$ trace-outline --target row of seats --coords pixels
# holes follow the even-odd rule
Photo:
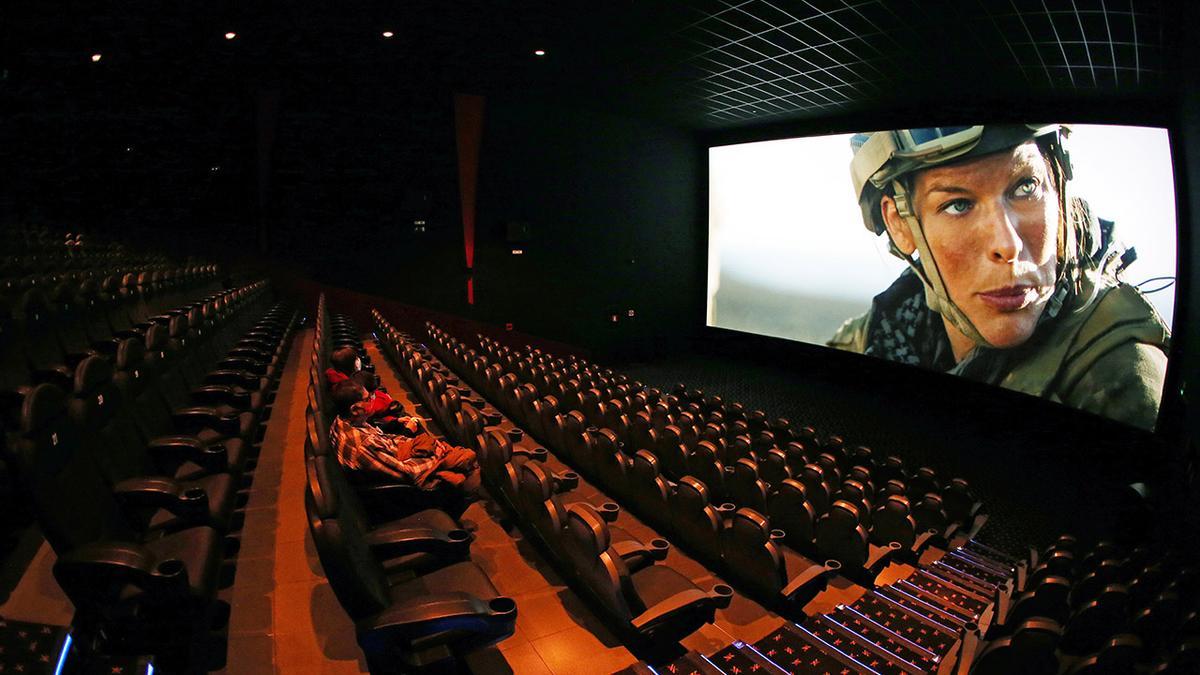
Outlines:
[[[464,509],[461,498],[382,480],[355,481],[343,471],[326,433],[333,421],[324,374],[333,348],[356,347],[368,368],[369,359],[350,320],[328,314],[323,294],[318,302],[309,379],[305,455],[307,479],[305,502],[310,530],[322,567],[338,602],[355,623],[357,639],[372,673],[406,673],[428,668],[442,668],[467,652],[502,640],[515,631],[516,603],[498,592],[484,571],[468,558],[473,537],[450,513],[432,505],[450,506],[457,515]]]
[[[567,503],[579,481],[577,474],[554,475],[539,458],[515,459],[509,443],[520,442],[524,432],[516,428],[500,431],[503,416],[475,396],[468,387],[455,386],[442,365],[415,346],[377,311],[373,312],[377,337],[382,349],[418,393],[428,409],[457,428],[457,434],[478,451],[486,485],[570,582],[603,609],[613,629],[632,643],[659,648],[675,643],[714,619],[715,610],[729,605],[733,590],[719,583],[706,592],[667,565],[656,564],[666,559],[670,545],[658,538],[644,543],[619,525],[619,506],[608,502],[598,507],[583,500]],[[494,435],[506,439],[504,450],[495,454],[486,438]],[[476,423],[481,418],[488,428]]]
[[[810,461],[816,486],[825,490],[825,502],[814,506],[807,497],[808,488],[799,480],[786,478],[772,491],[758,476],[758,463],[748,457],[741,457],[739,467],[725,471],[710,441],[696,440],[697,452],[688,452],[678,425],[671,424],[671,404],[680,409],[678,397],[666,397],[611,374],[596,374],[607,379],[611,403],[603,413],[592,410],[598,421],[602,414],[628,419],[621,407],[632,410],[633,402],[650,407],[638,412],[648,420],[653,409],[662,417],[664,434],[675,440],[670,449],[696,468],[671,481],[662,471],[659,456],[645,448],[630,454],[618,430],[593,427],[582,410],[564,410],[553,395],[539,397],[534,386],[483,355],[468,355],[455,340],[431,327],[432,345],[495,399],[498,405],[523,422],[585,475],[592,476],[642,517],[764,602],[791,613],[815,593],[833,571],[841,570],[868,582],[873,573],[853,574],[858,570],[877,571],[898,546],[872,544],[861,519],[872,514],[866,503],[876,493],[859,481],[847,480],[836,500],[829,492],[829,479],[837,476],[850,453],[839,463],[837,445],[822,453],[822,466]],[[714,505],[708,484],[696,476],[707,475],[717,466],[721,485],[736,486],[722,493],[728,501]],[[929,538],[917,536],[915,521],[905,512],[893,520],[911,536],[910,551]],[[869,469],[859,463],[848,467],[869,486]],[[689,430],[692,411],[679,410],[678,419]],[[505,440],[493,432],[486,442],[503,449]],[[628,432],[632,427],[619,418],[606,423]],[[781,456],[776,447],[763,451],[764,457]],[[566,378],[573,391],[583,384],[575,378]],[[801,455],[802,445],[793,440],[793,452]],[[757,425],[760,416],[752,415],[749,423]],[[744,419],[733,424],[750,427]],[[737,486],[744,482],[749,489],[741,491]],[[882,529],[890,513],[880,519]],[[591,367],[579,365],[579,373]]]
[[[985,588],[966,588],[948,575],[966,576],[938,561],[911,580],[904,580],[869,591],[851,606],[837,608],[840,613],[878,613],[882,606],[893,607],[897,620],[909,621],[920,634],[907,636],[917,640],[917,647],[895,661],[911,668],[914,661],[920,663],[920,670],[906,671],[902,669],[893,672],[932,672],[947,654],[957,654],[961,646],[967,644],[966,637],[978,638],[979,623],[990,623],[996,600],[1003,592],[1000,582]],[[757,571],[762,569],[752,548],[748,553],[733,548],[745,542],[738,536],[739,520],[736,513],[725,537],[725,555],[737,560],[741,569],[751,566]],[[880,657],[886,666],[888,650],[875,645],[862,655],[874,667],[882,667],[876,672],[890,672],[873,654]],[[912,640],[896,636],[887,626],[872,624],[877,643],[891,638],[899,645],[912,644]],[[686,476],[675,487],[676,494],[694,489],[692,479]],[[817,618],[823,625],[818,629],[831,630],[837,619],[822,616]],[[503,448],[499,436],[493,433],[486,443]],[[788,627],[774,637],[789,636],[793,630],[806,631],[801,627]],[[981,556],[978,550],[979,544],[972,543],[972,561]],[[1005,575],[1009,584],[1016,571],[1010,567]],[[965,609],[949,598],[972,605]],[[524,473],[532,462],[526,461],[520,469]],[[837,647],[828,647],[829,653],[838,654]],[[930,608],[943,605],[950,609],[940,610]],[[852,631],[839,625],[838,631]],[[914,604],[909,600],[915,596],[919,598]],[[738,582],[747,583],[746,579],[738,577]],[[966,556],[960,549],[952,552]],[[751,562],[742,564],[743,557]],[[861,626],[853,630],[865,631]],[[969,602],[960,599],[969,596]]]
[[[56,556],[53,574],[75,608],[75,646],[85,660],[90,656],[150,654],[171,672],[200,672],[211,666],[209,648],[220,639],[230,609],[215,596],[236,551],[244,496],[239,492],[250,480],[256,447],[297,318],[295,311],[271,303],[269,286],[261,282],[170,308],[135,335],[109,337],[120,342],[116,350],[87,355],[70,368],[69,387],[35,380],[17,386],[5,411],[4,457]]]
[[[1085,548],[1073,537],[1063,536],[1044,550],[1031,552],[1028,568],[1004,625],[993,631],[994,640],[979,656],[980,665],[991,664],[992,672],[1004,672],[1016,664],[1031,672],[1059,672],[1067,665],[1072,673],[1125,672],[1159,663],[1179,665],[1190,658],[1194,667],[1198,658],[1200,579],[1195,568],[1182,564],[1177,555],[1165,554],[1141,546],[1127,551],[1108,541]]]
[[[0,235],[5,243],[4,253],[0,257],[0,280],[27,276],[56,275],[71,271],[101,267],[126,267],[167,263],[166,257],[160,254],[130,250],[124,243],[74,231],[55,231],[42,227],[26,227],[0,226]]]

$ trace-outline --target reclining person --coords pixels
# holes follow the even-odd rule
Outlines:
[[[411,438],[385,433],[368,422],[367,391],[355,381],[349,380],[335,385],[332,396],[338,414],[330,431],[330,438],[340,465],[350,473],[368,472],[397,479],[426,490],[432,490],[444,485],[457,486],[464,494],[471,495],[477,490],[479,483],[478,463],[474,451],[450,445],[424,432]]]
[[[358,383],[366,390],[367,397],[364,403],[367,407],[367,418],[370,423],[391,434],[399,434],[411,437],[423,433],[422,420],[418,417],[405,415],[402,405],[391,397],[385,390],[379,387],[379,375],[363,369],[353,374],[349,381]]]

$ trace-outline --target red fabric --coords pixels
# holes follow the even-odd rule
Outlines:
[[[456,94],[454,99],[459,179],[460,203],[463,227],[466,265],[469,270],[474,267],[477,184],[484,116],[484,97],[475,95]]]
[[[350,379],[350,377],[331,367],[326,369],[325,374],[328,384],[330,388],[339,383]]]

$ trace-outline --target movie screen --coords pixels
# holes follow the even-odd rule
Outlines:
[[[708,325],[821,345],[953,374],[1041,397],[1145,429],[1153,429],[1161,397],[1175,303],[1176,211],[1169,138],[1166,129],[1102,125],[1033,124],[922,128],[798,138],[709,148]]]

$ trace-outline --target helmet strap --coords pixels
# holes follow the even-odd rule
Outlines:
[[[989,347],[993,346],[981,334],[966,315],[952,300],[942,278],[939,268],[926,239],[920,222],[911,208],[907,192],[899,180],[892,182],[897,211],[912,235],[919,255],[920,264],[910,255],[898,250],[893,241],[892,248],[893,252],[906,261],[922,281],[925,289],[926,302],[929,308],[945,317],[961,332],[978,345]]]

